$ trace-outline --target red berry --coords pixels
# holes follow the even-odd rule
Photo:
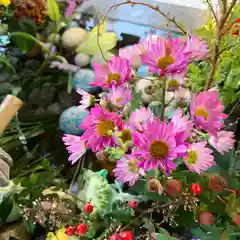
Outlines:
[[[181,195],[182,191],[182,185],[180,181],[179,180],[169,179],[168,181],[167,179],[166,186],[165,190],[168,195],[173,197],[177,197],[177,196]]]
[[[85,204],[83,209],[85,213],[88,213],[89,214],[93,212],[93,205],[90,203],[86,203],[88,204]]]
[[[110,240],[123,240],[121,236],[118,234],[114,234],[110,236],[109,239]]]
[[[203,225],[210,225],[214,224],[214,218],[212,214],[213,213],[211,213],[207,211],[202,211],[204,212],[200,212],[199,217],[199,223]]]
[[[135,209],[137,205],[137,202],[135,200],[131,200],[129,203],[130,208]]]
[[[76,231],[80,237],[81,236],[84,235],[86,232],[87,234],[88,228],[87,224],[81,223],[83,224],[78,224],[76,227]]]
[[[128,232],[124,232],[120,233],[120,235],[122,238],[122,240],[133,240],[133,233],[130,231],[126,231]]]
[[[73,236],[75,232],[75,228],[72,226],[71,226],[67,228],[66,227],[65,234],[69,236]]]
[[[232,220],[233,220],[235,224],[240,225],[240,215],[237,215],[233,217]]]
[[[193,183],[190,188],[192,193],[197,194],[195,195],[200,195],[202,191],[202,189],[200,185],[201,184],[195,183]]]

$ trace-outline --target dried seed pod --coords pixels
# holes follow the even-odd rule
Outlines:
[[[159,180],[155,179],[149,179],[147,183],[148,190],[151,192],[157,192],[161,195],[163,191],[163,188]]]
[[[199,223],[203,225],[212,225],[214,222],[214,218],[212,214],[213,213],[211,213],[207,211],[202,211],[204,212],[200,212],[199,217]]]
[[[177,196],[181,195],[182,191],[182,185],[180,181],[178,180],[173,179],[169,179],[168,181],[167,179],[165,190],[168,195],[173,197],[177,197]]]
[[[210,177],[209,186],[209,187],[212,191],[217,192],[219,193],[224,191],[226,189],[227,185],[227,183],[225,179],[219,175],[213,175]]]

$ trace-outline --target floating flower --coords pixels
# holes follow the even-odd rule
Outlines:
[[[147,126],[147,130],[145,130],[142,134],[138,133],[136,138],[134,138],[134,142],[137,148],[135,151],[136,154],[143,159],[140,166],[142,166],[147,171],[156,168],[160,167],[163,172],[169,174],[171,169],[175,169],[175,165],[172,161],[177,158],[178,154],[186,152],[186,147],[183,145],[177,145],[174,132],[173,125],[162,122],[158,119],[156,119],[152,122],[148,122]]]
[[[129,60],[130,64],[133,68],[139,68],[141,65],[141,59],[138,47],[136,43],[135,45],[133,45],[122,48],[119,49],[119,56],[125,59]]]
[[[208,47],[206,43],[207,42],[201,41],[201,39],[199,37],[195,36],[191,36],[187,39],[186,43],[186,47],[185,51],[187,52],[191,52],[190,59],[193,60],[197,61],[206,59],[208,56]]]
[[[150,71],[155,72],[157,72],[163,75],[166,73],[182,73],[186,71],[188,63],[189,57],[189,53],[185,52],[185,46],[181,41],[180,39],[168,39],[166,40],[162,38],[158,38],[156,43],[149,43],[147,50],[145,55],[142,55],[142,62],[150,66]]]
[[[0,5],[6,6],[6,7],[10,5],[11,1],[9,0],[0,0]]]
[[[197,127],[198,127],[205,130],[210,134],[212,135],[216,135],[219,130],[223,127],[222,120],[226,118],[228,116],[225,114],[221,112],[225,109],[222,103],[219,98],[218,91],[215,91],[211,90],[213,91],[208,91],[202,92],[199,94],[194,98],[193,98],[191,103],[190,108],[191,115]]]
[[[75,91],[82,96],[82,98],[80,102],[79,101],[80,105],[81,106],[77,106],[80,107],[78,108],[85,109],[89,107],[94,104],[95,101],[95,97],[87,92],[79,88]]]
[[[205,142],[201,142],[193,143],[189,145],[187,151],[187,155],[184,157],[184,161],[187,166],[192,172],[196,172],[199,174],[216,164],[214,160],[214,157],[211,155],[212,151],[211,149],[205,147],[207,143],[204,141]]]
[[[115,87],[114,85],[113,87],[108,95],[108,100],[113,106],[113,107],[118,109],[121,110],[131,101],[132,97],[132,93],[130,89],[123,86]]]
[[[114,112],[109,112],[105,109],[101,107],[97,104],[95,104],[95,107],[90,110],[90,114],[84,119],[82,123],[79,127],[82,129],[86,130],[81,137],[82,140],[86,141],[86,145],[87,147],[92,149],[93,153],[94,152],[102,151],[105,147],[111,147],[116,146],[116,145],[113,133],[118,129],[121,129],[122,124],[121,122],[121,118]]]
[[[132,186],[133,185],[137,182],[140,177],[140,176],[144,174],[144,170],[140,168],[139,169],[138,163],[139,165],[139,160],[133,155],[125,154],[121,159],[117,161],[117,163],[116,167],[113,171],[116,177],[116,180],[122,183],[127,183]]]
[[[89,85],[102,87],[106,88],[109,88],[115,85],[121,86],[131,78],[131,70],[130,66],[129,61],[120,57],[114,56],[113,56],[111,60],[106,64],[100,64],[94,63],[94,70],[96,74],[96,81],[92,83]]]
[[[86,148],[85,143],[81,138],[81,137],[68,134],[65,134],[62,138],[64,144],[68,147],[66,148],[70,155],[68,159],[71,163],[72,165],[78,161],[84,154],[86,152]]]
[[[182,74],[169,74],[165,77],[167,77],[167,90],[170,91],[175,91],[177,90],[184,85],[185,81],[184,75]]]
[[[222,154],[224,154],[224,152],[228,152],[229,150],[233,148],[235,140],[234,139],[234,133],[230,131],[219,131],[216,136],[211,136],[209,141],[212,146]]]
[[[132,128],[141,132],[145,130],[146,129],[146,125],[148,122],[153,120],[154,118],[153,114],[150,109],[144,107],[140,107],[142,108],[138,109],[131,114],[129,118],[129,124]]]

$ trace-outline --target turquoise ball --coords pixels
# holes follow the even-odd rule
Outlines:
[[[94,71],[93,71],[89,69],[81,69],[77,72],[76,72],[73,78],[73,88],[75,89],[80,88],[85,91],[89,93],[94,93],[100,89],[98,87],[90,86],[89,83],[91,83],[95,81],[95,75]]]
[[[144,65],[140,66],[136,72],[136,76],[138,77],[145,78],[143,77],[153,76],[153,73],[149,71],[149,67],[147,65]]]
[[[59,120],[59,126],[60,128],[65,134],[80,135],[85,131],[81,129],[80,130],[79,125],[82,123],[85,118],[89,113],[89,111],[81,109],[75,106],[73,106],[62,112],[62,113]]]

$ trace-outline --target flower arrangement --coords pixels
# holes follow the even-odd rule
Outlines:
[[[69,163],[75,170],[70,186],[66,179],[62,180],[63,167],[58,168],[50,161],[42,160],[42,165],[34,168],[29,179],[18,175],[14,181],[20,185],[13,197],[29,230],[32,234],[38,223],[47,233],[47,240],[73,240],[80,239],[111,240],[154,239],[158,240],[179,239],[184,235],[189,239],[226,239],[239,235],[240,213],[240,205],[239,192],[240,184],[238,163],[239,153],[238,137],[235,131],[238,119],[230,119],[239,104],[238,61],[239,43],[238,28],[240,9],[235,0],[230,3],[223,0],[219,14],[214,11],[211,2],[207,1],[212,18],[205,26],[193,33],[188,33],[184,27],[156,6],[140,2],[128,1],[113,5],[101,22],[89,32],[81,28],[66,28],[76,10],[78,2],[72,0],[67,2],[43,1],[14,1],[10,2],[5,0],[0,2],[4,10],[5,23],[11,17],[15,20],[20,21],[26,31],[17,30],[9,24],[10,40],[27,55],[33,57],[32,49],[39,48],[41,53],[42,63],[33,75],[29,74],[27,80],[34,78],[41,83],[55,71],[64,72],[63,77],[69,93],[72,89],[72,74],[80,74],[96,54],[101,54],[101,61],[93,61],[90,73],[94,80],[74,87],[78,94],[79,104],[73,111],[79,111],[85,115],[75,115],[81,120],[74,133],[65,132],[61,135],[68,154]],[[117,42],[116,33],[106,31],[106,20],[108,13],[117,7],[127,5],[149,7],[175,25],[184,35],[178,38],[164,38],[157,36],[149,36],[140,43],[112,51]],[[51,30],[44,32],[47,42],[39,37],[35,27],[49,22]],[[17,72],[6,56],[0,59],[13,73]],[[142,64],[147,68],[149,76],[139,77],[138,70]],[[7,201],[0,202],[0,210],[9,205]],[[1,224],[9,217],[0,215]],[[71,54],[75,54],[74,61],[71,60]],[[101,165],[102,169],[96,168],[95,164]],[[13,12],[8,12],[8,7],[12,8]],[[41,123],[37,130],[41,132]]]

